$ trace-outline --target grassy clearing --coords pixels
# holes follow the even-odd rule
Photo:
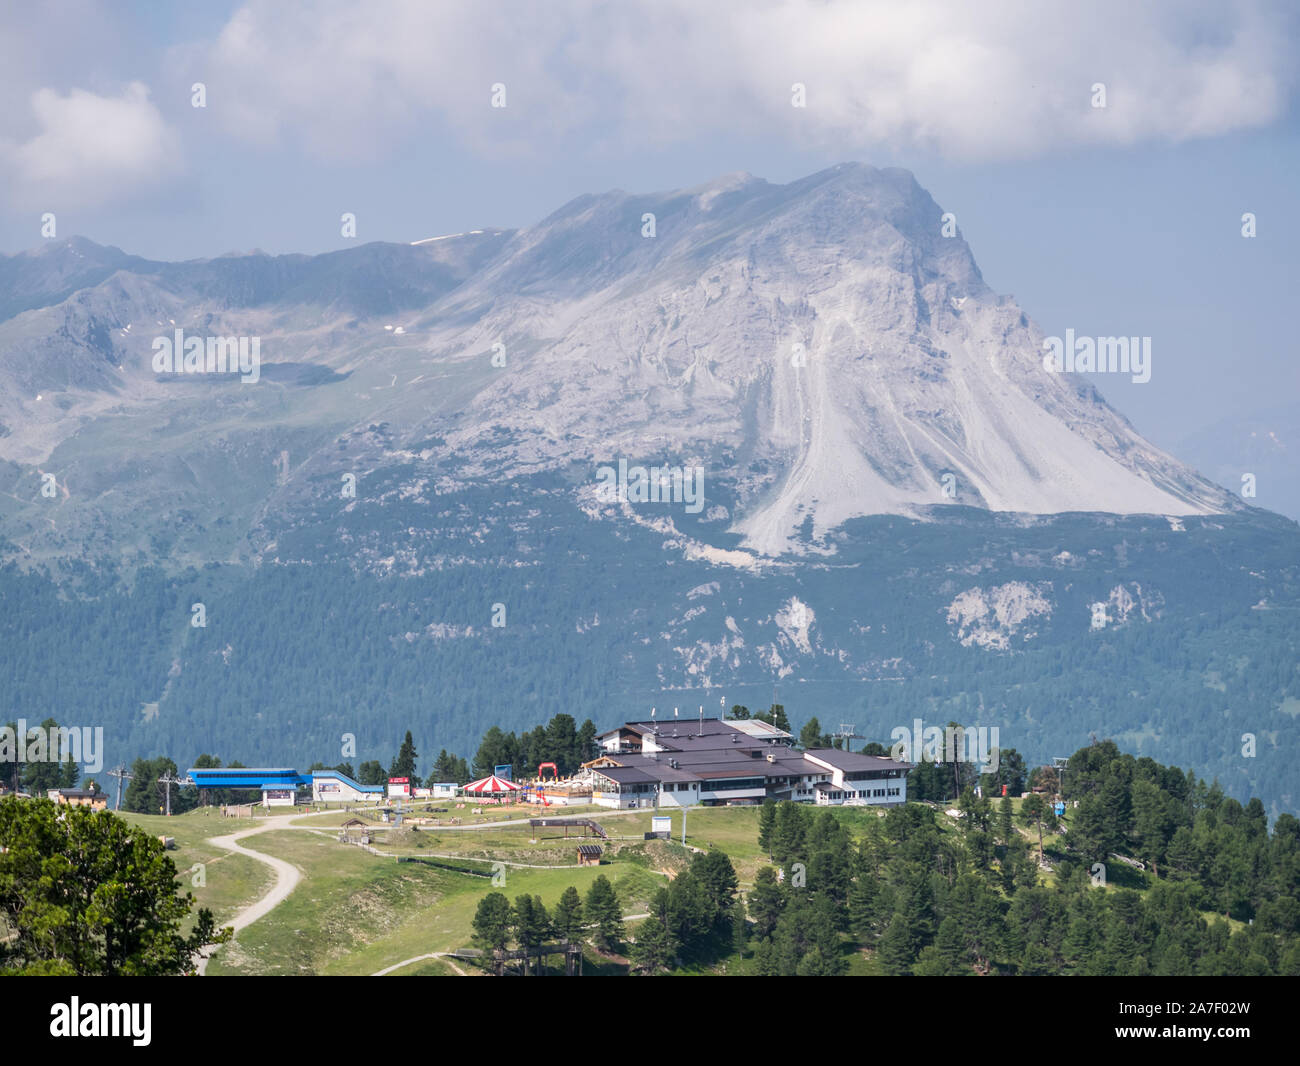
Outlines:
[[[564,889],[572,883],[583,895],[601,873],[612,881],[627,914],[644,912],[653,891],[666,882],[663,876],[632,863],[613,863],[595,867],[558,870],[506,869],[503,883],[495,886],[490,879],[442,870],[415,862],[390,861],[312,833],[288,830],[257,835],[244,841],[244,846],[288,860],[302,870],[305,877],[293,894],[269,915],[241,932],[236,943],[221,949],[209,965],[209,974],[338,974],[365,975],[424,953],[455,950],[470,945],[473,915],[483,894],[497,889],[512,899],[522,893],[539,896],[553,909]],[[400,972],[419,972],[434,965],[435,960],[423,960]]]
[[[195,900],[194,910],[182,929],[191,929],[198,908],[206,907],[212,910],[219,924],[230,921],[237,912],[264,894],[273,882],[274,875],[270,868],[254,859],[212,845],[210,838],[261,825],[258,819],[227,819],[211,808],[202,808],[171,818],[122,812],[119,817],[155,836],[170,836],[176,841],[176,848],[168,853],[176,867],[182,891],[191,893]]]
[[[145,815],[127,812],[116,812],[117,816],[155,836],[169,836],[175,839],[179,849],[215,836],[228,834],[265,824],[261,818],[223,818],[217,808],[200,808],[181,815],[167,817],[160,815]]]

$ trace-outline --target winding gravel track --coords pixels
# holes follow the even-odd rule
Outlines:
[[[265,894],[238,912],[228,924],[233,927],[236,933],[264,916],[290,895],[301,879],[301,872],[287,861],[243,847],[237,842],[242,839],[272,830],[289,828],[289,821],[304,815],[289,815],[282,817],[267,818],[264,824],[228,835],[209,838],[212,846],[249,857],[271,867],[276,873],[275,882]],[[198,975],[204,975],[213,945],[207,945],[203,950],[209,952],[209,956],[198,960]]]

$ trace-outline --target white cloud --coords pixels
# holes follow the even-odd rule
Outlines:
[[[1064,149],[1212,136],[1271,123],[1285,111],[1295,78],[1294,16],[1282,6],[1232,2],[1212,7],[1173,1],[1025,4],[1019,0],[744,0],[625,0],[613,6],[594,2],[428,4],[422,0],[375,0],[362,6],[335,0],[292,8],[267,0],[250,0],[228,22],[209,55],[225,98],[212,106],[230,132],[264,142],[292,136],[316,150],[344,156],[433,131],[443,121],[476,146],[552,146],[563,136],[668,142],[737,130],[854,149],[919,147],[959,158],[1018,158]],[[490,84],[506,83],[509,107],[497,112],[488,106]],[[1089,106],[1094,82],[1107,85],[1107,109]],[[791,107],[792,83],[807,85],[807,109]]]
[[[0,166],[13,198],[57,209],[97,205],[131,193],[146,185],[151,185],[175,172],[179,166],[172,134],[142,83],[132,82],[116,97],[75,88],[64,95],[45,87],[31,95],[31,110],[37,131],[29,139],[0,142]]]
[[[398,136],[438,136],[428,119],[436,115],[473,143],[502,145],[535,138],[543,125],[550,135],[593,113],[593,105],[568,74],[555,68],[570,15],[593,5],[569,0],[553,9],[531,4],[393,2],[358,3],[327,1],[303,8],[256,2],[239,9],[222,30],[208,57],[210,110],[228,133],[259,143],[272,144],[287,136],[323,154],[345,157],[391,144]],[[492,84],[506,84],[506,109],[489,107]]]

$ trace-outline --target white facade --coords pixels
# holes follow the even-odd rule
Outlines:
[[[377,801],[383,798],[383,790],[363,791],[340,775],[332,775],[326,777],[314,776],[312,783],[312,798],[315,803],[351,803]]]
[[[700,784],[696,782],[667,782],[659,786],[660,790],[658,794],[660,808],[674,808],[678,809],[696,806],[700,803],[702,794]]]
[[[596,785],[593,789],[591,802],[596,805],[616,809],[647,809],[655,807],[655,785],[624,785],[620,788],[611,782],[598,780]]]
[[[262,806],[267,807],[295,806],[296,802],[296,789],[291,788],[262,789]]]
[[[856,775],[834,767],[828,762],[815,756],[805,753],[804,758],[827,769],[828,775],[814,785],[815,803],[820,806],[843,805],[894,805],[906,802],[906,774],[901,772],[896,776],[870,775],[862,772]]]

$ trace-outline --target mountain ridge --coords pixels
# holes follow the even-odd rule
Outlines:
[[[736,173],[687,189],[640,195],[617,191],[576,197],[535,225],[518,231],[485,230],[407,245],[375,243],[315,256],[230,256],[163,265],[75,239],[51,256],[87,258],[94,284],[0,322],[0,457],[19,464],[58,463],[58,448],[93,424],[110,438],[119,418],[212,418],[188,381],[162,383],[150,369],[150,338],[178,327],[202,335],[260,335],[262,358],[285,366],[277,380],[321,383],[312,405],[327,410],[314,451],[351,422],[353,434],[379,417],[392,425],[399,443],[438,437],[429,459],[476,476],[598,465],[614,457],[701,466],[712,489],[710,508],[747,549],[767,557],[819,549],[829,532],[855,516],[890,513],[931,520],[952,502],[1017,513],[1207,514],[1238,509],[1236,498],[1147,442],[1081,376],[1048,373],[1041,364],[1042,334],[1015,302],[990,290],[961,234],[944,235],[942,210],[907,170],[842,164],[784,185]],[[222,404],[235,416],[212,432],[239,433],[242,419],[273,420],[267,401],[224,388]],[[51,299],[66,287],[65,269],[44,280]],[[459,403],[444,405],[444,384],[454,378]],[[331,371],[323,378],[291,369],[316,365]]]

